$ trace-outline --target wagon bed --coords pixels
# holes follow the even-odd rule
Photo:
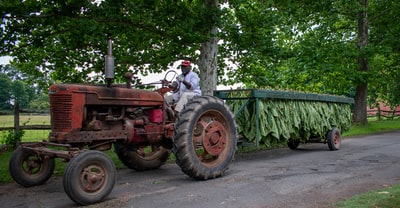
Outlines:
[[[239,127],[239,133],[245,137],[250,143],[254,144],[258,147],[260,143],[269,143],[265,140],[277,140],[286,139],[288,143],[289,147],[291,147],[289,143],[295,141],[295,143],[320,141],[326,143],[329,131],[334,129],[348,130],[351,123],[351,107],[354,103],[354,99],[348,97],[323,94],[308,93],[293,91],[284,91],[257,89],[237,89],[235,90],[220,90],[214,91],[214,96],[219,98],[225,100],[232,109]],[[290,108],[290,110],[275,117],[278,121],[280,116],[290,117],[299,116],[295,111],[304,111],[299,108],[318,108],[319,113],[315,118],[320,120],[320,122],[326,126],[320,127],[314,124],[315,131],[306,132],[309,131],[301,126],[305,121],[304,117],[301,124],[289,121],[285,127],[289,126],[289,130],[283,129],[279,129],[274,131],[281,131],[281,136],[274,132],[264,132],[267,127],[268,123],[264,122],[265,116],[267,110],[259,108],[269,105],[268,108],[275,107],[279,111],[284,108]],[[251,121],[255,121],[252,128],[255,133],[245,133],[246,129]],[[301,138],[288,138],[287,133],[283,131],[290,131],[292,136],[296,137],[300,135]],[[272,116],[268,116],[268,120],[272,120]],[[315,136],[323,139],[315,140]],[[330,115],[320,115],[324,112]],[[296,133],[296,128],[301,132]]]

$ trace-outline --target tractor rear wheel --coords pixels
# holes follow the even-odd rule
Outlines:
[[[88,150],[77,155],[68,163],[63,176],[63,186],[66,193],[71,200],[81,205],[87,205],[99,202],[101,201],[110,194],[114,186],[116,178],[116,169],[112,160],[103,152],[95,150]]]
[[[118,142],[114,144],[115,151],[120,161],[129,168],[138,171],[143,171],[157,169],[162,166],[166,162],[169,157],[170,151],[166,149],[161,146],[136,146],[131,148],[129,144]]]
[[[19,184],[25,187],[29,187],[43,184],[50,178],[53,173],[55,167],[55,163],[54,158],[50,158],[43,155],[40,155],[29,149],[21,148],[23,147],[18,147],[13,153],[10,159],[9,168],[10,174],[15,181]]]
[[[191,177],[196,179],[205,180],[222,176],[233,160],[237,145],[237,136],[235,119],[232,113],[224,102],[220,99],[210,96],[200,96],[195,98],[188,102],[180,113],[174,127],[174,146],[173,150],[176,157],[176,162],[181,168],[184,173]]]

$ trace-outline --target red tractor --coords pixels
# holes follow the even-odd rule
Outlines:
[[[110,150],[113,146],[118,157],[127,167],[139,171],[149,170],[158,168],[166,162],[171,151],[175,154],[176,162],[181,168],[184,173],[193,178],[203,180],[212,179],[222,176],[232,161],[236,150],[237,139],[236,124],[232,113],[227,106],[221,99],[210,96],[198,96],[191,100],[178,115],[169,107],[164,104],[164,94],[169,90],[168,85],[173,80],[166,80],[167,76],[159,82],[160,88],[153,91],[141,89],[135,89],[131,86],[132,74],[126,73],[127,84],[112,84],[114,69],[114,60],[111,47],[112,41],[108,40],[108,53],[106,57],[106,72],[107,84],[101,85],[77,84],[53,84],[49,90],[51,118],[51,131],[48,141],[29,143],[22,143],[14,152],[11,158],[9,166],[11,175],[16,182],[25,187],[40,185],[46,182],[52,175],[55,165],[55,158],[61,158],[68,163],[63,175],[63,187],[70,199],[81,205],[93,204],[103,200],[110,194],[114,186],[116,178],[116,169],[112,160],[102,151]]]

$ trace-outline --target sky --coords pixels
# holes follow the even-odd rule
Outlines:
[[[10,57],[6,56],[1,56],[0,59],[0,65],[7,64],[9,63],[10,59]]]

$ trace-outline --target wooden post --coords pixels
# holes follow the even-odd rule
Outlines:
[[[17,148],[20,144],[20,139],[18,135],[19,135],[20,127],[20,117],[19,112],[20,114],[19,104],[20,103],[16,102],[14,108],[14,132],[15,144]]]
[[[378,109],[377,112],[378,121],[381,121],[381,112],[380,105],[378,105],[377,108]]]
[[[392,112],[391,110],[392,116],[391,115],[390,119],[393,120],[395,116],[395,110],[394,108]]]

